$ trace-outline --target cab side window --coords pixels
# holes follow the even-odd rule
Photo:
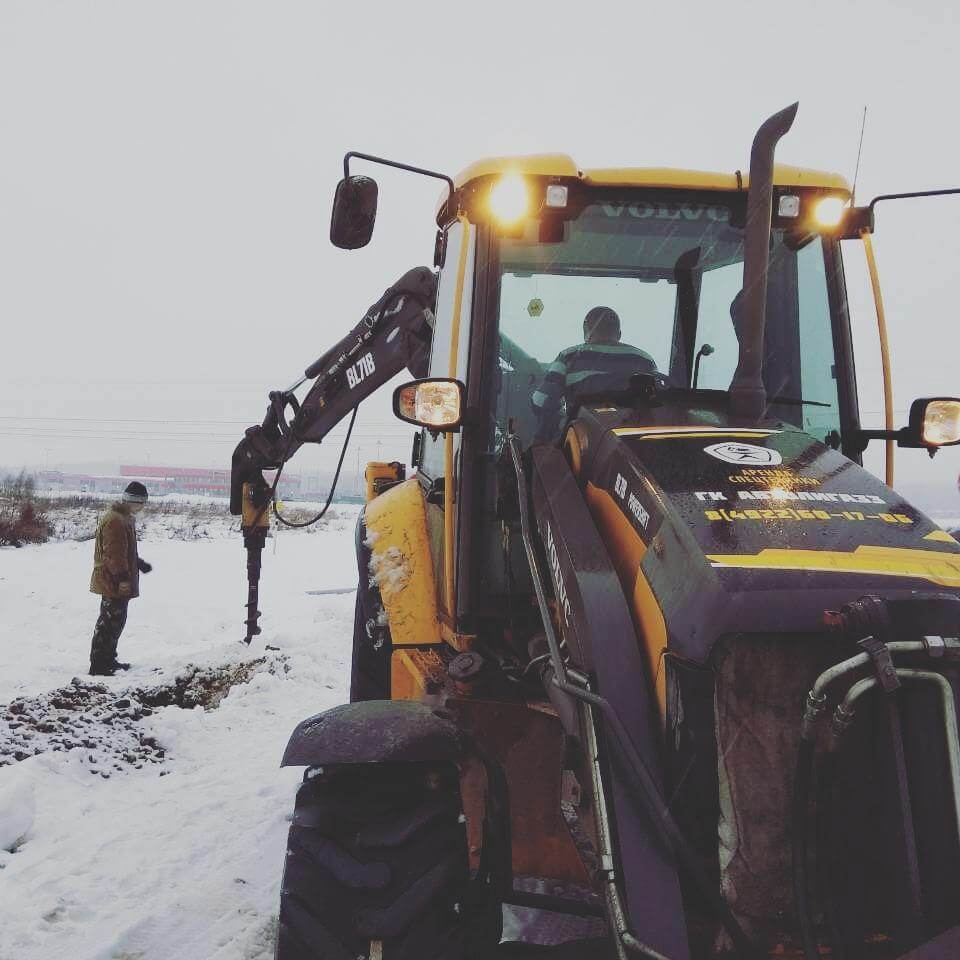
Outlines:
[[[463,222],[457,222],[449,227],[445,263],[438,286],[436,315],[428,377],[450,377],[450,369],[457,282],[463,243],[468,244],[460,315],[455,377],[465,382],[468,361],[476,230],[465,229]],[[430,479],[440,479],[444,474],[444,437],[441,433],[433,437],[428,431],[424,431],[419,469]],[[459,446],[460,433],[454,435],[455,454]]]

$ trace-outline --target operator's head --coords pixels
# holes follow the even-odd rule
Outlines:
[[[125,489],[123,495],[123,501],[129,508],[132,513],[138,513],[146,503],[148,498],[148,493],[146,487],[138,481],[132,481]]]
[[[621,338],[621,327],[620,320],[616,312],[607,306],[598,306],[593,308],[587,313],[583,325],[585,343],[618,343]]]

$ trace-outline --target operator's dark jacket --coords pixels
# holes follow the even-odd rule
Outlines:
[[[94,559],[94,568],[90,584],[90,591],[111,599],[126,599],[138,597],[139,576],[137,542],[135,520],[126,504],[119,502],[113,504],[100,520],[97,528]],[[121,587],[122,583],[129,584],[129,591]]]
[[[626,343],[589,342],[577,344],[562,351],[547,369],[541,385],[532,393],[531,403],[540,420],[537,437],[541,441],[550,438],[559,428],[560,414],[565,401],[568,405],[578,395],[585,395],[605,389],[626,389],[631,374],[653,372],[656,368],[654,359],[643,350]]]

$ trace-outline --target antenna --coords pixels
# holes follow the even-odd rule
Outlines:
[[[851,206],[855,206],[855,194],[861,156],[867,112],[867,107],[865,104],[864,108],[856,163],[851,192]]]

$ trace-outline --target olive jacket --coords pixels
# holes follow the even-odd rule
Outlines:
[[[100,519],[96,534],[94,557],[94,567],[90,585],[91,592],[113,599],[126,599],[139,597],[139,573],[136,528],[135,519],[126,504],[118,501]]]

